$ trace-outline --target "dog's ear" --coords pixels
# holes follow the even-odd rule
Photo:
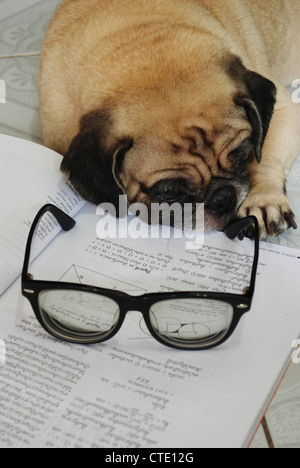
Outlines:
[[[112,136],[112,122],[107,111],[97,111],[86,115],[81,120],[79,134],[74,138],[68,151],[65,155],[61,165],[61,170],[66,174],[75,190],[86,200],[96,204],[105,202],[109,202],[117,207],[119,200],[118,196],[123,194],[122,186],[116,176],[117,172],[116,167],[124,157],[125,151],[132,146],[132,142],[127,139],[114,140]]]
[[[248,118],[252,126],[253,131],[252,136],[252,142],[255,149],[257,161],[261,162],[261,151],[273,116],[276,99],[277,90],[275,84],[266,78],[259,74],[246,69],[239,58],[235,58],[231,63],[229,70],[230,75],[241,83],[246,87],[246,94],[242,93],[235,97],[235,103],[240,106],[244,107]]]

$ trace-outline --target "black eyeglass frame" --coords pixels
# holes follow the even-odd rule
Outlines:
[[[47,212],[51,213],[65,232],[70,231],[76,225],[76,221],[52,204],[47,204],[41,208],[34,220],[28,237],[22,274],[22,295],[28,299],[39,323],[48,333],[57,339],[73,343],[86,345],[104,342],[114,337],[123,325],[126,316],[129,311],[137,310],[142,313],[147,327],[153,338],[162,344],[175,349],[196,350],[211,349],[224,343],[234,332],[242,316],[250,311],[255,290],[257,271],[259,259],[259,226],[257,220],[253,215],[237,221],[225,228],[224,232],[229,239],[234,239],[239,236],[243,239],[243,233],[250,225],[254,225],[254,238],[255,246],[250,285],[245,289],[243,294],[222,293],[214,292],[183,292],[151,293],[140,296],[132,296],[122,292],[103,288],[80,284],[35,280],[28,271],[29,267],[32,243],[40,221]],[[174,299],[201,299],[212,300],[230,304],[233,309],[233,315],[232,322],[226,334],[219,340],[212,341],[197,347],[191,343],[182,343],[169,341],[155,331],[150,320],[150,309],[156,303]],[[40,311],[39,302],[39,295],[44,292],[62,290],[82,292],[105,296],[118,304],[120,311],[119,319],[114,329],[99,337],[81,338],[72,335],[71,329],[69,335],[63,333],[45,320]]]

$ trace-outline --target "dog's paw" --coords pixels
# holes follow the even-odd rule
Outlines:
[[[290,228],[297,229],[297,225],[295,219],[295,215],[291,209],[289,201],[283,193],[269,192],[252,194],[250,191],[238,212],[238,218],[242,218],[253,215],[258,219],[260,230],[260,239],[263,240],[269,237],[277,237]]]

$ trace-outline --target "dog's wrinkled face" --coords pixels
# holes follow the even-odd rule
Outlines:
[[[62,170],[67,173],[73,185],[84,198],[95,203],[111,202],[117,207],[119,195],[126,194],[130,204],[137,202],[146,204],[151,213],[151,203],[205,203],[205,228],[221,230],[233,219],[248,191],[248,164],[255,159],[260,163],[262,146],[267,133],[274,108],[276,91],[275,87],[271,82],[259,75],[245,69],[239,59],[232,58],[208,73],[204,73],[197,85],[193,79],[181,85],[155,87],[127,95],[120,95],[118,101],[108,100],[103,108],[87,114],[81,119],[81,127],[62,163]]]
[[[117,170],[119,185],[128,196],[130,202],[138,202],[146,204],[150,213],[152,203],[178,203],[182,204],[187,203],[205,203],[205,224],[207,230],[223,228],[236,213],[248,190],[247,164],[254,155],[254,146],[251,139],[252,133],[252,128],[242,108],[234,105],[226,107],[226,115],[221,114],[222,108],[216,102],[202,114],[195,112],[170,122],[167,132],[164,124],[133,143],[122,163]],[[218,122],[215,114],[214,119],[209,115],[219,113]],[[212,122],[218,125],[213,126]]]

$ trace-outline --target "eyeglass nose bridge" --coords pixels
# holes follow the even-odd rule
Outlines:
[[[126,313],[131,312],[138,312],[143,313],[147,310],[149,302],[148,298],[145,296],[126,296],[126,301],[122,301],[122,308]]]

